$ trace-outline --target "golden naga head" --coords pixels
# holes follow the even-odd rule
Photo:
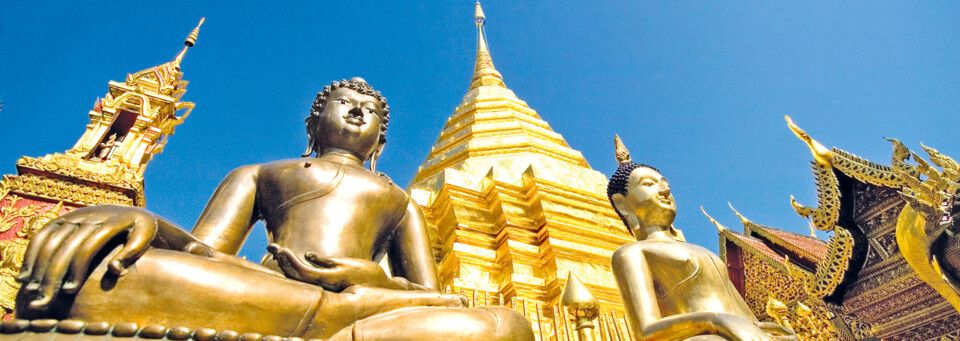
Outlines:
[[[788,126],[794,134],[808,145],[817,163],[824,165],[832,165],[833,159],[833,152],[815,140],[803,130],[797,126],[789,116],[785,116]]]

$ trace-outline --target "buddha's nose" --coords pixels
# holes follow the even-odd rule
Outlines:
[[[670,188],[671,187],[667,184],[661,183],[660,189],[659,191],[661,195],[669,195],[671,191]]]
[[[350,109],[348,112],[348,114],[354,116],[361,117],[363,116],[362,111],[362,109],[358,107],[357,107]]]

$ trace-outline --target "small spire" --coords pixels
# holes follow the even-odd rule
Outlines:
[[[173,63],[175,66],[179,66],[180,63],[185,55],[188,48],[194,46],[196,42],[199,32],[200,27],[205,22],[205,17],[202,17],[198,25],[193,29],[184,42],[185,46],[181,51],[176,57]]]
[[[785,116],[788,126],[794,134],[808,145],[817,163],[823,165],[832,165],[833,156],[833,152],[815,140],[795,124],[789,116]]]
[[[475,17],[475,23],[478,29],[478,41],[477,58],[475,66],[474,74],[471,81],[471,90],[480,86],[491,85],[506,87],[502,79],[502,75],[494,68],[487,45],[483,25],[485,22],[485,16],[478,0],[476,4]]]
[[[579,318],[584,317],[591,319],[595,318],[599,313],[600,306],[598,301],[594,294],[580,280],[573,272],[569,272],[566,284],[561,297],[560,303],[573,315]]]
[[[618,164],[621,163],[630,162],[631,160],[630,154],[629,152],[617,134],[615,134],[615,153]]]

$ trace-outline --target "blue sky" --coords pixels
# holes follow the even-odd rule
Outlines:
[[[789,208],[790,194],[807,206],[817,203],[808,149],[788,131],[782,117],[787,114],[819,141],[888,165],[892,148],[882,137],[895,137],[917,151],[921,142],[960,158],[957,130],[960,110],[960,3],[941,1],[913,2],[788,2],[784,1],[706,2],[566,1],[508,2],[484,1],[488,40],[494,63],[507,84],[598,170],[609,175],[615,168],[611,136],[620,133],[635,159],[659,167],[670,181],[680,209],[676,224],[692,242],[717,250],[717,232],[698,210],[700,205],[728,227],[740,230],[739,220],[727,209],[727,201],[755,222],[807,234],[807,223]],[[19,155],[40,156],[69,149],[81,135],[94,101],[105,94],[108,81],[171,60],[201,16],[207,17],[196,46],[189,51],[182,67],[190,83],[185,98],[197,107],[146,170],[147,208],[190,229],[220,179],[237,166],[299,156],[306,144],[303,120],[317,91],[332,80],[361,76],[386,95],[392,107],[388,146],[377,167],[402,185],[408,183],[450,114],[466,92],[474,64],[476,41],[472,1],[407,2],[385,1],[316,1],[279,4],[260,2],[120,2],[92,5],[70,2],[7,2],[0,11],[0,98],[7,98],[0,117],[0,174],[12,174]],[[257,259],[265,248],[263,231],[255,231],[242,254]]]

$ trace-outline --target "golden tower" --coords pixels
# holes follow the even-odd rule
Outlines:
[[[490,56],[484,30],[485,17],[478,2],[475,16],[478,33],[477,59],[469,90],[448,121],[409,186],[412,197],[421,205],[432,232],[442,285],[455,292],[462,292],[476,304],[512,304],[534,322],[552,319],[569,272],[576,273],[605,309],[622,312],[621,298],[610,268],[610,257],[617,247],[632,240],[609,203],[606,193],[607,176],[591,168],[580,152],[573,149],[538,114],[506,87]],[[540,335],[554,335],[548,330],[539,330]]]
[[[64,153],[56,153],[37,158],[23,156],[16,163],[17,175],[4,175],[0,181],[0,305],[9,313],[14,308],[14,298],[20,285],[13,278],[19,271],[27,242],[34,232],[49,221],[71,210],[86,206],[104,204],[144,206],[143,173],[152,156],[161,152],[168,136],[174,134],[174,128],[182,122],[194,107],[194,103],[180,101],[188,83],[183,80],[180,65],[187,49],[195,44],[203,18],[186,39],[184,47],[172,61],[127,76],[124,82],[109,81],[106,97],[98,100],[89,114],[91,122],[75,145]]]

